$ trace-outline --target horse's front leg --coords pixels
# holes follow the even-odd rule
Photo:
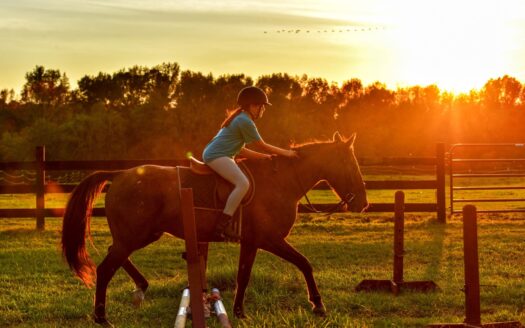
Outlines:
[[[322,316],[326,316],[326,310],[322,301],[317,285],[313,276],[313,269],[307,258],[300,253],[284,239],[279,240],[272,240],[261,248],[270,252],[295,265],[303,274],[307,284],[308,289],[309,299],[313,306],[313,312],[317,315]]]
[[[257,252],[257,247],[253,246],[253,245],[246,242],[241,242],[239,262],[237,277],[237,285],[234,302],[234,313],[236,317],[241,318],[245,318],[244,308],[243,305],[245,293],[250,277],[253,265]]]

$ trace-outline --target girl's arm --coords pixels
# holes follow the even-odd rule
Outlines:
[[[297,152],[293,150],[285,149],[271,145],[266,143],[261,139],[261,140],[253,142],[252,144],[258,149],[271,154],[275,154],[287,157],[298,157]]]
[[[241,157],[243,157],[249,159],[271,159],[271,155],[265,154],[255,151],[243,147],[239,153],[238,155]]]

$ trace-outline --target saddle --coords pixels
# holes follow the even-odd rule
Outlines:
[[[193,192],[194,205],[197,221],[199,218],[199,212],[216,212],[217,216],[224,208],[227,199],[234,187],[231,183],[223,178],[204,163],[192,157],[191,157],[189,167],[179,167],[180,188],[191,188]],[[254,194],[254,181],[251,173],[245,164],[239,161],[239,166],[250,182],[250,187],[234,217],[233,226],[240,235],[242,217],[242,208],[250,202]]]

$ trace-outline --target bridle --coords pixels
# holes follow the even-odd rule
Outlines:
[[[325,213],[326,217],[337,212],[341,212],[344,207],[349,205],[353,200],[355,198],[355,194],[351,193],[349,193],[342,199],[336,204],[335,204],[327,210],[323,211],[317,210],[313,204],[312,204],[307,195],[307,193],[304,193],[304,196],[307,202],[307,205],[302,204],[310,211],[314,213]]]
[[[298,173],[296,168],[295,161],[292,161],[293,170],[297,181],[301,190],[304,190],[304,197],[307,203],[305,206],[308,210],[314,213],[327,213],[324,215],[328,216],[336,212],[341,212],[345,206],[349,206],[351,202],[355,199],[356,195],[351,192],[347,193],[337,204],[335,204],[327,210],[321,211],[315,208],[315,207],[311,202],[307,195],[308,189],[304,187]],[[345,170],[345,179],[350,185],[351,180],[348,176],[348,174]],[[346,167],[347,162],[345,158],[343,161]]]

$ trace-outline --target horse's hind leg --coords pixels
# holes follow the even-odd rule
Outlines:
[[[134,282],[136,287],[133,293],[133,303],[135,307],[139,307],[144,299],[145,297],[145,293],[149,285],[148,281],[131,261],[128,257],[121,266],[126,272],[130,276]]]
[[[107,326],[111,326],[111,324],[107,321],[105,308],[106,306],[106,298],[107,286],[117,270],[119,269],[131,253],[123,247],[114,244],[109,250],[107,255],[97,268],[97,276],[95,300],[94,318],[95,322]]]
[[[313,269],[307,258],[300,253],[287,242],[284,240],[279,240],[277,241],[273,241],[261,248],[266,250],[274,254],[295,265],[303,274],[307,284],[310,302],[313,304],[313,312],[318,315],[323,316],[326,314],[326,310],[323,304],[317,285],[313,276]]]
[[[133,293],[133,303],[135,307],[139,307],[143,301],[145,297],[145,293],[149,285],[147,280],[129,258],[128,258],[123,262],[122,267],[126,272],[130,276],[134,282],[136,287]],[[162,235],[162,233],[156,233],[158,234],[153,234],[141,245],[139,245],[139,248],[143,248],[152,243],[158,240]]]

